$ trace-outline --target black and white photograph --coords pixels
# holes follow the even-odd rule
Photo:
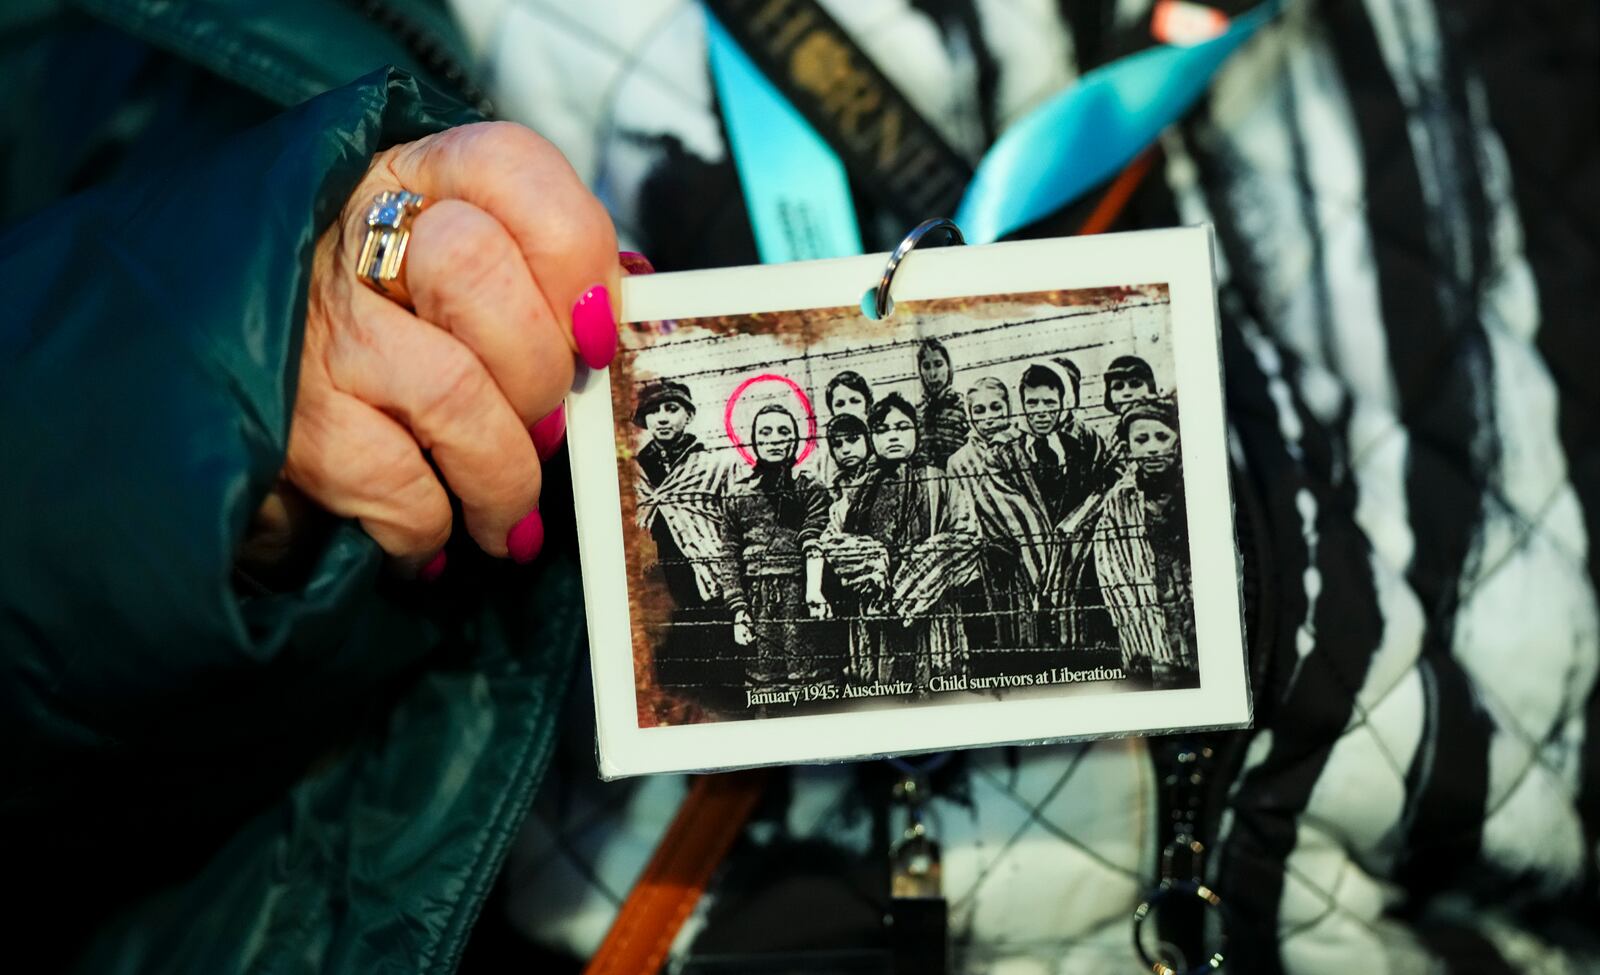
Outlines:
[[[962,703],[1071,702],[1090,696],[1133,699],[1153,693],[1199,691],[1209,680],[1198,647],[1186,436],[1192,406],[1177,363],[1172,287],[1160,280],[1102,286],[898,299],[892,314],[879,321],[857,304],[651,319],[630,322],[607,382],[626,601],[606,616],[626,615],[634,717],[640,729],[927,709]]]
[[[902,309],[894,325],[865,319],[854,309],[674,322],[670,334],[614,367],[613,391],[632,449],[618,460],[638,544],[630,546],[642,721],[686,723],[904,704],[950,694],[1005,695],[1085,682],[1109,682],[1124,690],[1198,686],[1182,468],[1180,400],[1172,377],[1169,296],[1163,285],[922,302]],[[730,326],[742,332],[736,355],[725,338]]]

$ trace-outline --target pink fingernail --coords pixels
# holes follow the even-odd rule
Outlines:
[[[653,274],[655,270],[649,259],[640,253],[624,251],[618,253],[619,265],[631,275]]]
[[[514,561],[524,564],[532,561],[539,553],[543,544],[545,532],[541,516],[536,508],[512,527],[507,536],[507,545],[510,556]]]
[[[446,551],[440,550],[422,569],[418,575],[422,582],[431,583],[438,579],[442,574],[446,566],[447,560]]]
[[[591,369],[602,369],[613,359],[617,345],[617,326],[607,290],[604,286],[596,286],[585,293],[573,306],[573,334],[580,356]]]
[[[529,431],[540,461],[545,461],[557,451],[564,439],[566,428],[564,406],[560,406],[553,412],[536,423]]]

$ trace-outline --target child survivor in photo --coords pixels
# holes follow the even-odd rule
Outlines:
[[[1074,687],[1132,690],[1199,686],[1168,290],[1153,286],[907,303],[888,321],[871,321],[852,308],[639,324],[612,372],[624,506],[640,724],[653,726],[1002,696],[1069,693]]]

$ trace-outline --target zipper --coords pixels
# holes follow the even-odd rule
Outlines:
[[[495,117],[495,108],[486,91],[473,80],[465,66],[451,54],[443,41],[385,0],[346,0],[361,11],[366,18],[400,43],[415,60],[424,65],[433,77],[445,83],[462,100],[487,118]]]
[[[1212,887],[1222,815],[1254,728],[1153,739],[1149,749],[1158,789],[1157,852],[1158,884],[1134,915],[1134,947],[1151,970],[1164,975],[1182,975],[1219,970],[1225,962],[1228,930],[1227,891]],[[1235,467],[1232,472],[1246,632],[1247,661],[1253,694],[1267,687],[1275,601],[1270,545],[1264,509],[1246,473]],[[1143,931],[1147,919],[1153,920],[1154,937]],[[1146,945],[1159,944],[1152,956]]]

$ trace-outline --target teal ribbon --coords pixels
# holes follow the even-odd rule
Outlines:
[[[1088,73],[1009,127],[996,141],[977,167],[954,218],[970,243],[995,241],[1057,210],[1117,173],[1158,137],[1164,128],[1181,118],[1207,88],[1216,70],[1276,12],[1277,3],[1267,3],[1236,19],[1221,36],[1190,46],[1159,45],[1120,59]]]
[[[1091,71],[1006,129],[981,160],[954,217],[969,244],[995,241],[1050,214],[1116,174],[1202,97],[1216,71],[1237,49],[1280,10],[1281,0],[1269,0],[1233,21],[1221,36],[1193,45],[1152,47]],[[706,16],[712,72],[723,109],[725,124],[763,263],[861,254],[859,232],[843,167],[835,153],[708,12]]]
[[[836,153],[756,66],[714,16],[707,12],[706,22],[711,70],[760,256],[764,264],[861,254],[862,245],[845,167]]]

